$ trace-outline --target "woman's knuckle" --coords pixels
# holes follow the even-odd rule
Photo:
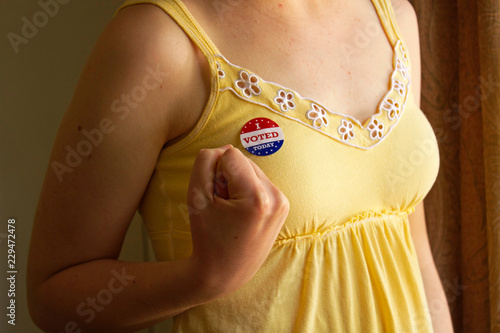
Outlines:
[[[270,197],[263,188],[257,186],[251,197],[251,202],[254,209],[259,212],[264,212],[268,210],[271,204],[271,200]]]
[[[202,159],[206,159],[210,157],[212,153],[210,149],[207,149],[203,148],[205,149],[200,149],[200,151],[198,153],[198,158]]]
[[[276,211],[285,214],[287,214],[289,210],[289,206],[290,206],[288,198],[285,196],[283,192],[279,191],[278,192],[275,196],[276,200],[275,201],[275,207]]]

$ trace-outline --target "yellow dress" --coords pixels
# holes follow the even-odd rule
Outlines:
[[[191,255],[192,247],[186,199],[190,174],[195,157],[200,149],[232,144],[255,162],[276,186],[284,192],[290,203],[289,214],[268,258],[252,280],[234,293],[205,305],[194,307],[175,317],[173,330],[180,332],[433,332],[415,250],[410,233],[408,216],[429,191],[436,179],[439,167],[439,152],[434,132],[425,116],[415,103],[410,86],[410,60],[388,0],[372,0],[386,34],[394,49],[394,71],[388,79],[387,92],[371,118],[363,124],[352,117],[328,109],[319,102],[303,97],[293,90],[260,78],[258,74],[229,62],[216,48],[183,4],[177,0],[128,0],[120,8],[139,3],[151,3],[158,6],[174,19],[205,55],[210,65],[212,78],[210,98],[200,119],[188,136],[162,150],[153,175],[139,209],[150,236],[158,261],[173,260]]]

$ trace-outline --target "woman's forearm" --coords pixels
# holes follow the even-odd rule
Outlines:
[[[189,258],[171,262],[126,262],[108,259],[101,259],[77,265],[58,272],[29,292],[29,301],[30,311],[36,324],[44,330],[54,332],[133,332],[153,325],[197,305],[210,301],[213,297],[200,283],[200,279],[194,274]]]

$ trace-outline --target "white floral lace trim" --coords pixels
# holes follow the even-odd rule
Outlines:
[[[274,99],[274,102],[279,105],[281,111],[286,112],[290,109],[295,109],[295,103],[293,102],[294,96],[295,98],[294,93],[290,91],[286,92],[286,91],[282,89],[278,89],[277,95]]]
[[[320,106],[321,104],[311,99],[302,97],[296,92],[291,91],[287,88],[273,82],[263,80],[263,82],[272,84],[278,87],[276,96],[272,99],[282,113],[296,108],[295,95],[301,100],[310,102],[310,108],[305,115],[307,119],[311,120],[311,128],[320,129],[329,125],[328,113],[342,117],[341,123],[337,128],[338,136],[336,138],[327,132],[321,131],[326,135],[355,147],[366,149],[372,148],[376,144],[366,147],[357,145],[347,142],[355,138],[355,134],[354,123],[358,124],[361,129],[367,131],[370,139],[378,143],[386,136],[390,133],[391,129],[397,124],[404,109],[409,91],[409,86],[411,82],[410,70],[401,59],[407,62],[408,60],[407,54],[403,43],[399,39],[394,47],[393,64],[393,70],[390,78],[391,88],[383,97],[376,113],[372,115],[367,123],[366,127],[357,120],[351,116],[331,111],[326,108]],[[251,97],[260,95],[262,91],[259,85],[260,80],[258,76],[242,69],[238,72],[239,79],[234,81],[234,85],[243,95],[251,101]],[[387,117],[391,120],[396,121],[386,128],[383,122],[376,118],[384,111],[387,112]],[[390,97],[392,92],[396,93],[404,100],[400,101]],[[275,112],[273,108],[260,102],[252,101],[253,103],[261,105]],[[217,67],[219,75],[226,75],[217,61]],[[234,67],[240,67],[231,63],[221,55],[216,56],[222,58],[228,64]],[[402,81],[394,77],[398,72],[404,80]],[[218,91],[230,90],[237,92],[229,86]],[[296,118],[285,116],[303,124],[304,122]]]
[[[373,118],[367,128],[370,132],[370,138],[376,140],[380,140],[383,136],[384,126],[385,125],[377,120],[379,119]]]
[[[223,69],[221,68],[220,63],[216,61],[218,76],[218,77],[222,79],[223,78],[225,77],[225,73]]]
[[[405,48],[403,44],[401,42],[400,46],[400,50],[402,54],[404,62],[405,61],[407,61],[408,60],[407,55],[406,49]]]
[[[405,96],[406,92],[406,87],[403,83],[396,79],[393,79],[392,82],[392,90],[397,91],[400,96],[403,97]]]
[[[389,119],[393,120],[395,119],[399,119],[399,117],[401,113],[401,107],[400,103],[390,98],[386,98],[388,99],[385,99],[381,106],[381,108],[387,112],[388,114]]]
[[[316,128],[320,129],[322,127],[327,127],[329,123],[327,118],[326,116],[327,114],[325,110],[321,107],[313,103],[311,105],[312,108],[306,112],[306,117],[311,120],[312,120],[312,125]]]
[[[254,74],[250,74],[244,70],[240,70],[239,75],[240,79],[235,80],[235,86],[240,89],[243,94],[248,98],[252,98],[252,94],[257,96],[261,94],[261,89],[258,84],[260,79]]]
[[[342,119],[341,123],[338,128],[338,132],[339,132],[341,140],[346,141],[354,138],[355,134],[354,133],[354,126],[351,121],[350,121],[346,119]]]
[[[396,70],[399,71],[405,80],[409,80],[409,76],[410,77],[408,66],[407,68],[404,63],[398,58],[396,62]]]

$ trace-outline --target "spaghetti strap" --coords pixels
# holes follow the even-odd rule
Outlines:
[[[182,2],[177,0],[127,0],[115,11],[114,16],[123,8],[131,5],[147,3],[156,5],[165,11],[184,31],[196,45],[197,45],[208,60],[212,59],[214,55],[220,54],[217,48],[203,30]]]
[[[400,31],[397,23],[392,5],[389,0],[372,0],[372,2],[378,15],[381,22],[383,28],[389,40],[393,47],[395,46],[398,40],[402,40],[402,35]]]

